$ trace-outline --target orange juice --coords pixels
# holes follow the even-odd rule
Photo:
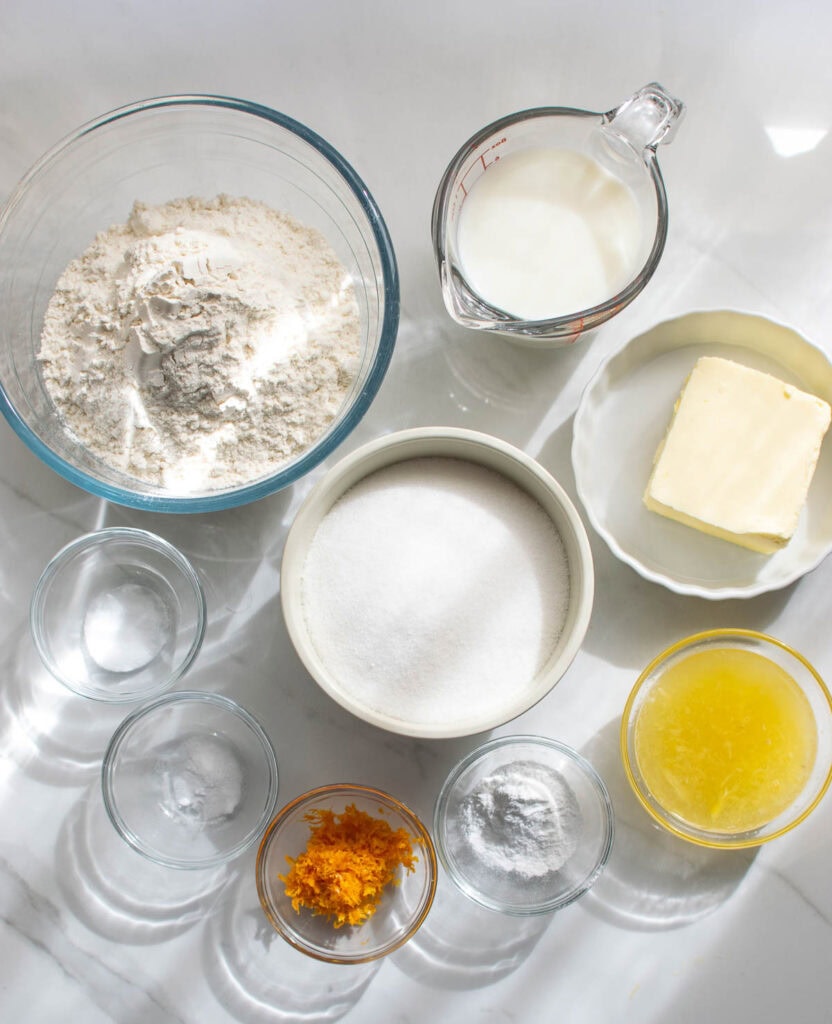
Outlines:
[[[665,810],[695,827],[723,833],[736,833],[757,828],[776,818],[800,793],[813,769],[817,746],[817,731],[810,703],[790,674],[761,654],[741,649],[715,648],[692,653],[664,671],[638,711],[634,736],[636,761],[648,789]]]

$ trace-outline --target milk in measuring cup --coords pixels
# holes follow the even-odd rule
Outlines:
[[[463,273],[470,287],[489,304],[524,320],[543,320],[584,311],[612,297],[637,273],[641,264],[642,221],[633,191],[591,158],[574,150],[551,148],[536,148],[515,152],[494,162],[472,187],[461,207],[457,235],[457,250]]]

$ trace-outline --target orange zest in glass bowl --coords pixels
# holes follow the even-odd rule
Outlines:
[[[397,875],[400,867],[411,873],[417,860],[413,850],[413,837],[403,828],[393,830],[387,821],[374,817],[350,804],[339,814],[327,809],[314,809],[303,816],[312,828],[305,851],[296,858],[286,856],[291,868],[287,874],[279,876],[296,912],[306,908],[317,914],[331,917],[334,928],[362,924],[375,913],[387,884],[398,884]]]

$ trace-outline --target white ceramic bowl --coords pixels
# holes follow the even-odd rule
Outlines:
[[[721,356],[773,375],[832,403],[832,364],[827,356],[793,329],[758,315],[723,310],[694,312],[661,323],[627,343],[600,367],[586,387],[575,417],[572,457],[578,493],[592,525],[616,556],[646,578],[678,593],[716,600],[753,597],[788,585],[819,564],[832,548],[832,434],[825,439],[798,529],[788,545],[773,555],[761,555],[647,511],[642,500],[656,450],[665,433],[684,381],[701,355]]]
[[[489,435],[461,429],[433,427],[402,431],[371,442],[339,461],[309,494],[289,530],[282,563],[281,596],[284,617],[291,640],[312,678],[340,705],[367,722],[398,734],[434,738],[470,735],[499,726],[527,710],[544,697],[564,674],[581,646],[590,618],[594,593],[594,570],[588,539],[580,517],[563,489],[537,462],[523,452]],[[496,703],[473,701],[451,720],[418,720],[377,710],[352,693],[326,662],[314,642],[303,604],[303,575],[307,554],[322,520],[345,493],[370,474],[395,464],[423,457],[440,457],[464,460],[497,472],[534,498],[551,519],[561,537],[568,566],[569,592],[565,618],[558,641],[535,676]]]

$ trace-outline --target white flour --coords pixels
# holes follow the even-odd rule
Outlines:
[[[322,235],[258,201],[222,195],[210,200],[187,197],[156,207],[136,203],[127,222],[105,230],[62,274],[46,313],[39,354],[45,386],[67,426],[100,460],[135,477],[184,491],[234,486],[266,475],[313,444],[337,414],[356,376],[359,351],[359,315],[351,280]]]

